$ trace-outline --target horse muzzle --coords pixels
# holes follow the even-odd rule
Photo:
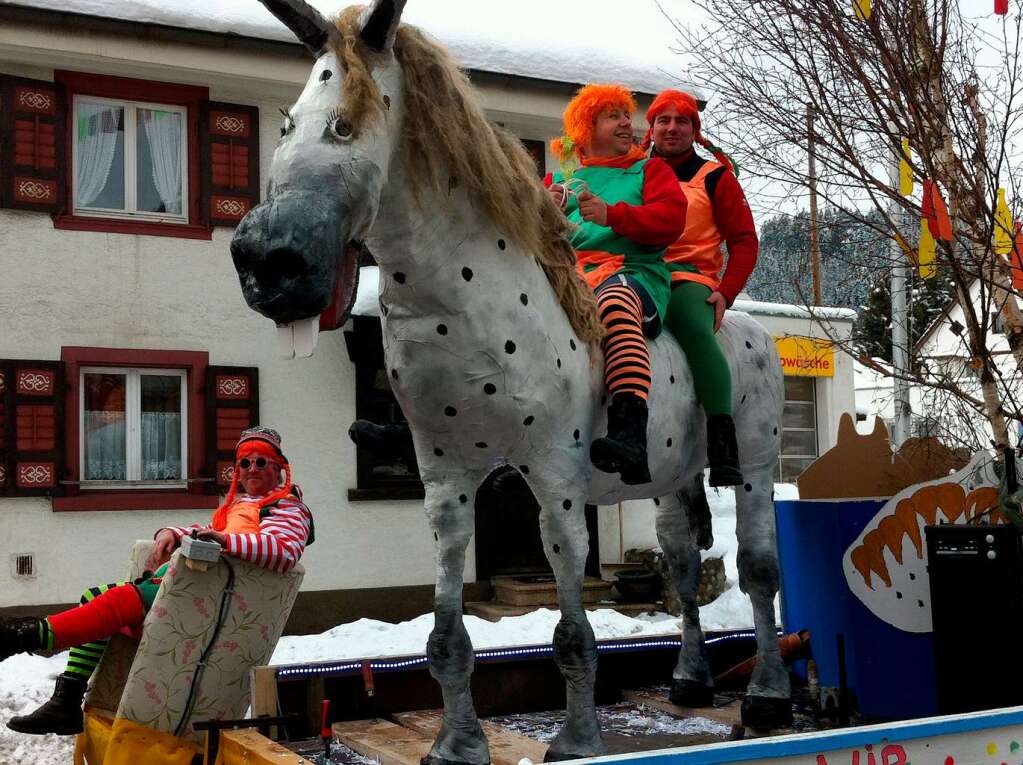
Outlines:
[[[249,307],[278,324],[280,340],[291,342],[291,352],[284,355],[311,356],[318,328],[333,329],[343,324],[354,301],[358,280],[359,248],[347,241],[348,215],[340,202],[326,194],[284,192],[253,208],[240,223],[231,242],[231,252],[244,297]]]

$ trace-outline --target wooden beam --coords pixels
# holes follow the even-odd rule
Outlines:
[[[269,716],[276,716],[278,712],[278,703],[276,673],[276,668],[269,666],[259,666],[250,670],[250,699],[251,713],[252,717]],[[271,738],[278,738],[277,726],[271,726],[269,731]]]
[[[225,730],[220,733],[220,741],[215,765],[313,765],[312,761],[302,757],[253,730]]]
[[[738,701],[721,707],[688,708],[674,705],[664,696],[649,691],[633,690],[624,690],[623,695],[625,699],[634,703],[656,709],[676,717],[683,718],[702,717],[729,726],[741,724],[741,706]]]
[[[369,720],[340,722],[333,725],[333,732],[336,739],[361,755],[375,760],[381,765],[419,765],[423,757],[429,753],[434,738],[385,720],[374,719]]]
[[[492,765],[516,765],[524,757],[535,763],[543,763],[548,745],[516,733],[495,723],[481,720],[482,728],[488,740]],[[392,716],[394,720],[402,726],[425,735],[432,741],[439,732],[442,720],[442,710],[425,710],[421,711],[399,713]]]

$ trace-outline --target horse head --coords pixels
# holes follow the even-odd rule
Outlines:
[[[328,330],[345,322],[356,295],[360,246],[375,218],[401,121],[401,76],[392,48],[404,5],[403,0],[377,0],[366,10],[348,9],[336,22],[328,20],[302,0],[260,0],[269,11],[290,28],[316,59],[299,100],[285,113],[280,140],[274,152],[264,201],[252,209],[239,224],[231,243],[231,252],[246,302],[254,310],[274,320],[293,344],[291,351],[310,356],[322,313],[331,307]],[[353,34],[346,38],[338,26],[347,24]]]

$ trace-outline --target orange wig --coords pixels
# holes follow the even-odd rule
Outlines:
[[[564,136],[553,140],[550,146],[552,153],[557,157],[562,156],[564,137],[569,137],[576,147],[587,148],[591,142],[595,121],[602,111],[615,108],[621,108],[634,115],[637,108],[631,92],[620,84],[590,84],[581,88],[566,107],[563,117]]]

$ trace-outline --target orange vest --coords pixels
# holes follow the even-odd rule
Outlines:
[[[225,534],[258,533],[260,528],[260,514],[261,508],[258,502],[244,502],[240,501],[235,503],[228,509],[225,529],[220,530]]]
[[[714,220],[712,203],[706,189],[705,179],[708,174],[721,167],[720,163],[708,160],[700,168],[690,181],[679,183],[687,201],[686,223],[682,236],[667,249],[664,258],[670,268],[673,282],[688,280],[705,284],[713,290],[719,285],[719,277],[724,261],[721,245],[723,239]]]

